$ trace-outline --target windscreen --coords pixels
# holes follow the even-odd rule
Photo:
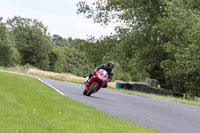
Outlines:
[[[102,69],[101,70],[101,74],[102,76],[106,76],[107,75],[107,71],[106,71]]]

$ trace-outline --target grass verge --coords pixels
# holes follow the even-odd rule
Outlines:
[[[83,84],[84,78],[83,78],[69,74],[62,74],[51,72],[39,70],[35,68],[30,68],[30,66],[26,66],[22,67],[23,66],[16,66],[18,67],[10,68],[1,68],[0,66],[0,69],[5,70],[13,71],[22,73],[26,73],[28,74],[37,76],[47,78],[58,80],[69,82],[77,83],[79,84]],[[133,91],[122,89],[116,89],[115,86],[115,82],[111,82],[107,85],[110,86],[106,89],[110,89],[119,91],[129,93],[140,95],[152,97],[155,97],[160,98],[177,102],[190,105],[199,106],[200,106],[200,102],[198,102],[191,100],[183,99],[170,96],[164,96],[152,94],[135,91]]]
[[[42,133],[47,133],[51,132],[56,133],[120,133],[157,133],[157,131],[139,126],[137,126],[131,123],[108,115],[102,112],[98,111],[94,108],[85,106],[84,104],[75,101],[69,98],[62,96],[52,89],[35,79],[19,75],[2,72],[0,72],[0,117],[1,115],[0,124],[0,132],[5,133],[17,132]]]
[[[109,87],[109,89],[110,89],[123,92],[128,93],[139,95],[151,97],[155,97],[163,99],[170,100],[176,102],[190,105],[199,106],[200,106],[200,102],[193,101],[185,99],[173,97],[171,96],[164,96],[153,94],[145,93],[136,91],[132,91],[123,89],[119,88],[121,89],[112,88],[114,87]]]

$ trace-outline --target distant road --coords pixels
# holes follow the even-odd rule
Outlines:
[[[125,93],[111,90],[103,89],[97,93],[90,96],[90,97],[82,95],[83,89],[84,91],[84,86],[82,85],[71,83],[67,83],[65,82],[41,78],[41,80],[47,83],[56,88],[58,92],[60,92],[66,96],[71,98],[77,101],[79,101],[89,106],[94,107],[98,110],[102,111],[110,115],[118,117],[118,118],[132,122],[142,126],[148,127],[159,130],[163,133],[200,133],[200,107],[187,105],[174,102],[157,98],[153,98],[149,97]]]

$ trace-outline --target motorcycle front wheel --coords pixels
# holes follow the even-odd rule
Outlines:
[[[86,88],[83,92],[83,95],[87,95],[87,91]]]
[[[93,82],[91,86],[90,85],[90,89],[87,93],[87,96],[89,96],[96,91],[99,86]]]

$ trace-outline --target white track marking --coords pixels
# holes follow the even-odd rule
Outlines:
[[[39,77],[26,74],[14,72],[4,70],[0,70],[0,72],[6,72],[20,75],[31,77],[36,79],[45,84],[56,91],[60,94],[64,96],[64,93],[63,93],[56,88],[51,85],[47,83],[41,79]]]
[[[59,93],[64,96],[64,93],[63,93],[56,88],[49,84],[39,78],[37,78],[39,81],[43,83],[52,88]]]

